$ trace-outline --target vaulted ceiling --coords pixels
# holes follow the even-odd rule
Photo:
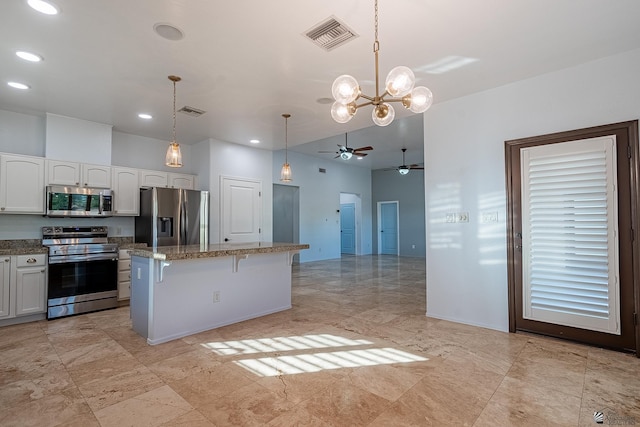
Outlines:
[[[30,8],[25,0],[4,0],[0,16],[0,109],[34,114],[54,113],[113,125],[117,131],[166,140],[171,139],[172,113],[172,87],[167,75],[179,75],[183,79],[177,86],[177,107],[190,106],[207,112],[198,118],[178,113],[176,133],[181,144],[192,144],[210,137],[249,146],[251,139],[260,139],[259,148],[276,150],[284,148],[284,113],[289,113],[289,143],[297,151],[332,158],[316,151],[333,150],[343,141],[345,132],[353,133],[349,146],[372,145],[376,149],[360,165],[375,168],[398,165],[401,160],[400,148],[407,147],[407,163],[422,160],[422,122],[397,105],[395,123],[387,129],[372,127],[370,110],[363,108],[349,124],[336,124],[329,115],[330,105],[317,101],[331,96],[331,83],[340,74],[351,74],[359,80],[366,94],[374,92],[374,0],[335,0],[313,1],[287,0],[254,1],[182,0],[53,0],[62,11],[56,16],[43,15]],[[431,89],[437,103],[640,47],[640,1],[630,0],[379,0],[380,79],[393,67],[404,64],[414,70],[418,83]],[[338,18],[357,34],[356,38],[328,52],[306,38],[307,31],[330,17]],[[474,60],[465,66],[435,75],[428,67],[451,56]],[[162,38],[153,29],[159,23],[174,25],[185,34],[179,42]],[[28,63],[14,56],[15,50],[33,51],[45,59],[39,63]],[[27,83],[31,89],[21,92],[5,85],[9,80]],[[136,115],[142,112],[152,114],[153,120],[141,120]]]

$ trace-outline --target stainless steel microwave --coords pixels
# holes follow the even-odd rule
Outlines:
[[[45,215],[51,217],[108,217],[113,215],[112,204],[113,206],[113,191],[109,189],[65,186],[46,186],[46,200]]]

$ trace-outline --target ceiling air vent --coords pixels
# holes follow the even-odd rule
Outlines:
[[[305,32],[305,36],[310,39],[314,43],[327,51],[329,51],[359,36],[357,34],[336,18],[332,16],[326,20]]]
[[[188,106],[184,106],[177,111],[183,113],[194,117],[198,117],[204,114],[206,112],[203,110]]]
[[[320,173],[326,173],[326,169],[324,168],[319,168],[318,171]]]

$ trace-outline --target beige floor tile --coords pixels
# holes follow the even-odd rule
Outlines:
[[[33,427],[66,425],[81,416],[91,415],[91,411],[79,392],[75,389],[67,389],[51,395],[19,405],[6,408],[0,411],[0,424],[4,427]]]
[[[163,386],[99,410],[95,412],[96,417],[99,421],[102,427],[122,427],[129,426],[134,427],[159,426],[175,419],[193,410],[191,406],[174,391],[169,386],[165,385]]]

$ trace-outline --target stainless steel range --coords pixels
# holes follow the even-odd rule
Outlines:
[[[43,238],[42,245],[49,247],[48,264],[48,307],[47,318],[49,319],[117,307],[117,279],[118,249],[117,244],[107,243],[108,226],[46,226],[42,228]]]

